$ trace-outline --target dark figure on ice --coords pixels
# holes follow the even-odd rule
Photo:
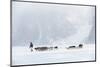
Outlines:
[[[35,50],[40,51],[45,51],[49,49],[48,47],[36,47]]]
[[[82,48],[83,46],[83,44],[79,44],[79,48]]]
[[[30,42],[30,46],[28,47],[31,49],[31,53],[33,50],[33,44],[34,43]]]
[[[76,48],[76,46],[69,46],[68,49],[72,48]]]
[[[57,49],[59,47],[56,46],[53,48]]]

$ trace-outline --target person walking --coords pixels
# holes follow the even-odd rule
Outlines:
[[[28,47],[31,49],[31,53],[33,50],[33,44],[34,43],[30,42],[30,46]]]

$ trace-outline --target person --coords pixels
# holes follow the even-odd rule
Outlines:
[[[30,46],[28,47],[31,49],[31,53],[33,50],[33,44],[34,43],[30,42]]]
[[[79,48],[82,48],[83,46],[83,44],[79,44]]]

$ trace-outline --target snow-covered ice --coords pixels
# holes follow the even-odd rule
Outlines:
[[[28,46],[22,47],[24,46],[18,47],[19,46],[14,46],[12,49],[12,63],[13,61],[12,65],[22,65],[33,64],[37,64],[52,63],[67,62],[83,61],[85,61],[95,60],[95,45],[93,44],[87,44],[89,45],[85,44],[87,45],[83,45],[83,48],[78,48],[68,49],[64,48],[67,46],[58,46],[59,48],[54,50],[42,51],[37,51],[33,50],[33,52],[31,52]]]
[[[65,62],[69,62],[84,61],[88,61],[95,60],[95,44],[94,44],[96,40],[95,39],[95,29],[95,7],[80,6],[66,5],[67,6],[63,5],[50,4],[34,3],[14,2],[16,1],[12,2],[12,41],[12,65],[18,65],[37,64],[54,63]],[[35,51],[34,49],[32,53],[29,48],[29,43],[31,42],[33,43],[33,47],[35,47],[40,46],[38,47],[45,46],[58,46],[59,48],[54,50],[42,51]],[[72,46],[78,46],[79,44],[83,44],[83,48],[67,49],[65,48],[71,45]]]

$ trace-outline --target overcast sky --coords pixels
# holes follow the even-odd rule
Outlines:
[[[25,45],[29,44],[29,42],[33,42],[35,44],[53,44],[65,44],[63,43],[70,44],[85,43],[89,43],[94,44],[95,42],[95,7],[86,6],[82,6],[66,5],[50,4],[36,3],[18,2],[13,2],[12,5],[12,42],[13,46],[18,45],[18,46]]]

